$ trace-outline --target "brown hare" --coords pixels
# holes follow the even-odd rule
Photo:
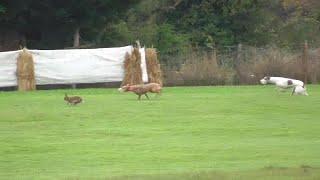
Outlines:
[[[82,102],[82,98],[78,96],[71,96],[69,97],[65,92],[65,95],[64,100],[68,102],[67,103],[72,105],[76,105]]]

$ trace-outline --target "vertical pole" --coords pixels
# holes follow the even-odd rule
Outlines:
[[[73,46],[74,47],[79,47],[80,45],[80,29],[78,26],[75,30],[74,34],[74,38],[73,41],[74,39]]]
[[[304,83],[307,84],[308,76],[308,43],[309,42],[305,41],[303,51],[302,61],[302,65],[304,77]]]
[[[75,48],[78,48],[80,45],[80,27],[77,27],[74,32],[74,34],[73,41],[74,39],[73,43],[73,47]],[[76,89],[76,84],[71,84],[71,88],[74,89]]]
[[[240,43],[238,44],[237,53],[237,59],[235,60],[237,60],[236,64],[238,65],[240,63],[242,56],[242,44]]]
[[[258,47],[254,46],[254,49],[253,60],[255,64],[257,61],[257,48]]]
[[[212,50],[212,59],[215,65],[218,66],[219,64],[217,60],[217,53],[216,48],[215,46]]]
[[[239,66],[241,62],[242,58],[242,45],[243,44],[239,43],[237,49],[237,55],[235,61],[236,61],[235,63],[235,67],[237,78],[237,83],[240,83],[240,78],[241,80],[240,75],[240,71]]]

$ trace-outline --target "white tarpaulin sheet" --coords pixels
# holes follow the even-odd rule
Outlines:
[[[147,69],[146,61],[145,48],[141,48],[139,49],[141,56],[141,62],[142,76],[143,82],[148,82],[148,78]]]
[[[90,49],[55,50],[28,50],[33,55],[35,68],[36,85],[50,84],[63,84],[86,83],[109,82],[118,82],[123,80],[124,74],[123,63],[127,52],[131,54],[133,46],[125,46],[127,47],[112,48]],[[0,52],[0,87],[11,86],[17,86],[16,74],[16,61],[19,51],[12,51],[10,52]],[[140,51],[142,59],[141,66],[143,74],[143,81],[147,82],[148,80],[145,57],[145,49],[141,47]]]
[[[16,68],[17,70],[17,59],[19,51],[11,51],[9,52],[0,52],[0,87],[15,86],[17,85]]]

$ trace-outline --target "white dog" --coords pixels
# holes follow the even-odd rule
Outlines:
[[[288,78],[280,77],[271,77],[267,76],[260,80],[261,84],[275,84],[280,90],[284,90],[289,88],[293,88],[292,94],[308,95],[306,91],[306,87],[305,89],[304,84],[302,81]]]

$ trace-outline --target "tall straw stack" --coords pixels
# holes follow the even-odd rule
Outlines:
[[[34,70],[34,61],[32,55],[28,52],[26,48],[24,48],[19,54],[18,58],[17,59],[17,70],[18,90],[21,91],[31,91],[36,89],[35,75]]]
[[[121,86],[128,84],[133,84],[131,85],[139,84],[143,84],[142,76],[141,61],[141,55],[138,48],[134,48],[134,49],[131,54],[131,56],[128,52],[125,57],[124,66],[125,75],[123,80]]]
[[[147,69],[148,77],[148,81],[152,83],[158,83],[162,86],[163,85],[162,76],[160,65],[157,58],[157,54],[156,49],[152,48],[147,48],[146,51],[146,59]]]

